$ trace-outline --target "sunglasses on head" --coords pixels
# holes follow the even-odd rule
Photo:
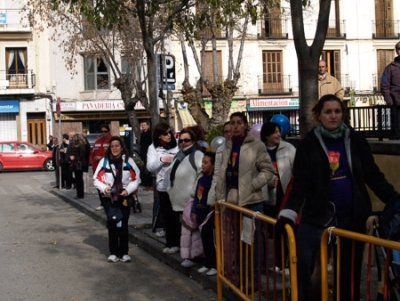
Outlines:
[[[192,139],[184,138],[186,139],[179,139],[178,141],[179,143],[183,143],[183,142],[187,143],[192,141]]]
[[[167,131],[161,134],[164,136],[171,135],[171,131]]]

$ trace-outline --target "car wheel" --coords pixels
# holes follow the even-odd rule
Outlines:
[[[0,173],[3,169],[3,166],[1,162],[0,165]]]
[[[52,159],[47,159],[44,163],[44,169],[47,171],[54,171],[54,167],[53,164]]]

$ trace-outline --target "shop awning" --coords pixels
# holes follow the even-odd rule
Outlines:
[[[180,120],[182,124],[182,128],[190,126],[196,125],[196,123],[189,111],[186,109],[178,109],[179,115]]]

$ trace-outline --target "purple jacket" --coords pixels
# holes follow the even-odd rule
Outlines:
[[[397,56],[391,64],[387,65],[382,76],[381,83],[381,91],[385,101],[389,105],[400,105],[400,56]]]

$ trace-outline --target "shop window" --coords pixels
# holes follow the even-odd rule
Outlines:
[[[110,88],[110,78],[109,74],[108,65],[106,61],[103,57],[84,57],[84,68],[85,86],[85,90],[106,90]]]

